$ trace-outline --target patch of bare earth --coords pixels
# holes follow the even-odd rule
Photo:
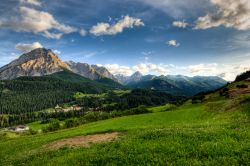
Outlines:
[[[229,91],[230,96],[232,97],[244,94],[250,94],[250,88],[247,88],[243,89],[233,89]]]
[[[65,147],[91,147],[89,146],[93,143],[108,142],[109,142],[114,140],[119,137],[120,133],[116,132],[112,132],[114,133],[95,134],[94,135],[80,136],[64,139],[56,141],[46,145],[45,147],[49,149],[59,149]]]

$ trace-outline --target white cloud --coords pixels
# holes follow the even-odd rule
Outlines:
[[[166,43],[170,46],[179,47],[180,46],[180,42],[179,44],[176,40],[171,40]]]
[[[21,6],[23,7],[19,7],[20,17],[13,17],[9,19],[1,19],[0,22],[0,28],[8,28],[16,30],[14,31],[18,31],[31,32],[37,34],[41,34],[46,37],[49,38],[57,39],[61,38],[63,34],[67,34],[78,31],[77,30],[77,29],[73,27],[60,23],[49,13],[43,11],[39,11],[31,8],[25,7]],[[50,32],[50,30],[56,31],[55,30],[58,32]]]
[[[54,53],[58,55],[62,54],[61,53],[61,51],[57,50],[53,50]]]
[[[170,72],[167,65],[161,65],[163,64],[158,65],[150,63],[143,63],[133,66],[133,70],[136,71],[138,71],[142,73],[143,74],[155,73],[158,74],[162,75],[166,75]]]
[[[19,0],[21,4],[29,4],[37,6],[41,6],[41,2],[38,0]]]
[[[189,24],[183,21],[175,21],[171,24],[174,26],[180,28],[186,28]]]
[[[63,33],[52,33],[48,31],[44,31],[44,33],[42,35],[47,38],[56,39],[60,39],[63,35]]]
[[[249,30],[250,28],[250,1],[248,0],[210,0],[211,4],[215,6],[216,10],[217,11],[209,13],[203,17],[199,17],[196,22],[196,29],[206,29],[220,26],[224,26],[230,28],[234,28],[238,30]]]
[[[81,36],[86,36],[87,35],[87,31],[85,29],[81,29],[79,32]]]
[[[103,66],[107,68],[111,73],[115,75],[117,74],[121,74],[126,76],[130,76],[131,75],[137,71],[141,72],[143,74],[148,74],[153,73],[159,75],[166,75],[170,72],[167,65],[159,64],[160,65],[149,63],[142,63],[140,64],[135,65],[132,67],[127,66],[123,66],[116,64],[112,64],[100,65],[99,63],[99,66]]]
[[[250,70],[250,66],[247,64],[250,62],[248,62],[244,64],[219,64],[215,63],[207,64],[203,64],[193,65],[186,67],[186,69],[189,73],[190,75],[194,76],[194,75],[213,76],[218,76],[228,81],[233,81],[237,75],[241,74],[242,72]]]
[[[144,24],[141,19],[135,18],[129,16],[125,16],[119,21],[115,24],[112,25],[108,23],[99,23],[91,28],[90,31],[90,33],[96,36],[107,35],[115,35],[119,33],[122,33],[125,28],[131,28],[135,27],[144,26]]]
[[[120,74],[127,76],[129,76],[133,74],[135,72],[129,67],[125,66],[121,66],[117,64],[108,64],[103,66],[106,67],[111,73],[115,75]]]
[[[146,63],[142,63],[135,65],[131,67],[127,66],[123,66],[116,64],[99,65],[99,66],[103,66],[107,68],[112,74],[121,74],[127,76],[131,76],[134,72],[138,71],[145,75],[147,74],[162,75],[167,75],[171,74],[178,75],[180,74],[190,76],[218,76],[228,81],[233,81],[237,75],[238,75],[248,70],[250,70],[250,65],[249,67],[250,60],[243,62],[239,64],[230,64],[232,63],[224,64],[213,63],[207,64],[197,64],[186,66],[179,66],[171,64],[160,64]]]
[[[204,64],[192,65],[188,66],[189,72],[193,74],[199,74],[197,75],[201,74],[208,73],[213,73],[217,71],[217,66],[219,66],[215,63],[211,63],[213,64]]]
[[[18,43],[15,47],[16,49],[21,51],[24,52],[28,52],[35,49],[39,48],[43,48],[42,44],[41,44],[38,42],[33,42],[35,43],[28,44],[22,43]]]

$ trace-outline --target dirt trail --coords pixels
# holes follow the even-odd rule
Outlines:
[[[91,143],[108,142],[109,142],[119,137],[120,133],[116,132],[112,132],[114,133],[95,134],[94,135],[80,136],[64,139],[56,141],[46,145],[45,147],[51,149],[58,149],[64,147],[90,147]]]

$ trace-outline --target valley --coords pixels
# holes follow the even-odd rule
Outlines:
[[[0,7],[0,166],[250,166],[250,0],[53,0],[1,0]]]
[[[8,133],[1,131],[1,139],[0,144],[1,150],[0,155],[2,159],[0,165],[18,165],[22,163],[26,165],[35,165],[39,164],[46,165],[67,165],[71,164],[90,165],[104,165],[108,164],[119,165],[132,165],[159,164],[163,165],[169,163],[180,165],[202,165],[200,164],[209,165],[213,164],[218,165],[248,165],[249,161],[249,151],[250,145],[248,141],[250,137],[249,114],[249,94],[243,94],[228,98],[228,97],[221,93],[223,89],[212,93],[206,94],[204,99],[198,103],[192,103],[192,100],[188,100],[182,105],[169,110],[168,106],[154,107],[148,107],[154,112],[141,115],[128,116],[99,121],[90,123],[67,129],[63,129],[55,132],[35,134],[36,135]],[[66,145],[58,149],[48,149],[46,145],[68,138],[73,138],[77,136],[91,135],[103,133],[111,133],[113,132],[119,132],[119,138],[105,142],[94,143],[87,147],[81,146],[71,147]],[[244,81],[234,83],[224,88],[237,89],[237,85],[246,85],[250,86],[250,82]],[[43,126],[38,124],[28,124],[34,130],[39,130]]]

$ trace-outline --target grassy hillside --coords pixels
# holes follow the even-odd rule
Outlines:
[[[249,86],[250,82],[238,82],[228,86],[228,90],[221,91],[206,95],[204,99],[200,103],[194,104],[190,101],[172,111],[167,111],[169,106],[165,106],[151,108],[155,113],[140,115],[123,117],[87,124],[76,128],[63,130],[52,133],[48,133],[33,135],[19,135],[7,133],[1,136],[0,145],[0,165],[145,165],[149,164],[154,165],[249,165],[250,161],[250,111],[250,98],[249,93],[245,93],[248,89],[240,90],[238,85],[244,84]],[[97,133],[113,132],[114,130],[122,133],[120,138],[111,142],[94,144],[87,148],[82,147],[74,148],[48,149],[46,145],[54,141],[81,135],[87,135]],[[229,92],[225,96],[224,91]],[[36,125],[36,130],[40,127]],[[241,93],[235,93],[236,90]]]

